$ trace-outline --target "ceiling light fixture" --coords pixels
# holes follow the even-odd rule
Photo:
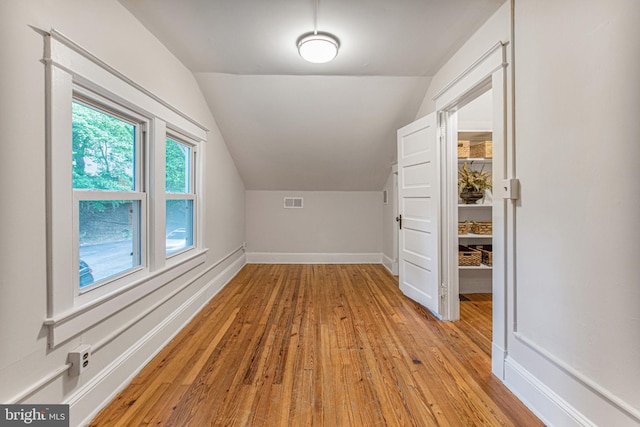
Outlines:
[[[301,57],[309,62],[316,63],[325,63],[334,59],[337,55],[340,44],[337,38],[331,34],[317,31],[318,0],[315,3],[314,28],[314,32],[302,35],[297,42],[298,51]]]
[[[334,59],[338,53],[339,43],[335,37],[326,33],[319,33],[315,32],[301,37],[298,42],[298,50],[301,57],[309,62],[316,63],[325,63]]]

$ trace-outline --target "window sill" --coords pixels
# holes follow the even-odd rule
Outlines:
[[[44,323],[49,329],[49,346],[53,348],[99,323],[118,312],[164,286],[189,271],[205,262],[207,249],[199,251],[147,276],[84,304],[73,308],[73,309],[46,319]]]

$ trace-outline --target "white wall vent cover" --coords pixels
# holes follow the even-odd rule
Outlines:
[[[284,200],[284,208],[303,208],[303,198],[301,197],[285,197]]]

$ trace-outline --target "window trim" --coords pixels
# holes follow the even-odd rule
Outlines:
[[[160,245],[159,240],[164,241],[164,163],[164,155],[155,150],[166,135],[166,129],[175,129],[179,134],[191,137],[198,148],[203,149],[208,130],[55,30],[51,30],[45,39],[47,175],[47,311],[44,323],[49,329],[49,346],[53,348],[88,329],[205,262],[207,249],[203,246],[201,226],[198,235],[198,247],[168,262],[164,257],[164,245]],[[86,93],[97,96],[99,104],[106,100],[105,106],[115,105],[117,111],[133,112],[135,117],[145,117],[148,142],[142,153],[147,167],[143,172],[142,180],[145,192],[140,207],[145,210],[147,235],[141,241],[147,245],[145,268],[130,275],[118,286],[103,286],[83,295],[92,295],[86,298],[76,298],[78,263],[78,252],[74,254],[73,225],[78,219],[69,214],[69,208],[78,198],[89,195],[75,193],[72,187],[71,147],[72,125],[72,102],[76,95],[81,101]],[[201,225],[203,203],[198,203],[198,209],[195,213],[197,221]],[[91,197],[103,198],[107,194],[97,190]],[[203,182],[202,168],[193,182]],[[113,199],[123,200],[126,193],[117,192]],[[158,238],[158,230],[162,230],[161,239]]]
[[[137,280],[65,312],[52,316],[47,317],[43,323],[49,327],[49,345],[53,348],[84,331],[117,312],[133,304],[168,283],[205,262],[208,249],[204,249],[182,259],[177,263],[155,271],[138,280]]]

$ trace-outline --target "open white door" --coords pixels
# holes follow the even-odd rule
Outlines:
[[[439,278],[439,196],[440,192],[437,136],[436,127],[436,114],[432,113],[398,130],[398,190],[400,231],[399,236],[399,276],[400,288],[405,295],[419,303],[440,317]]]

